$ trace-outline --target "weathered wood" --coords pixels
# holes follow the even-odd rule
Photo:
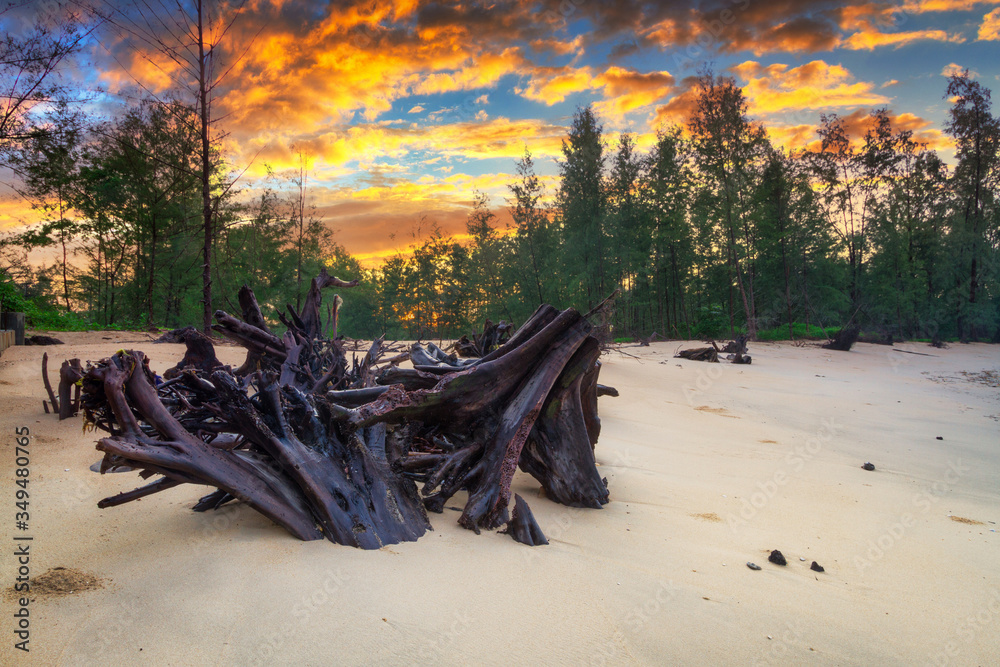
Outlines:
[[[849,351],[858,340],[860,333],[860,327],[855,324],[850,324],[837,332],[827,343],[822,346],[823,348],[841,351]]]
[[[510,521],[503,532],[507,533],[516,541],[529,546],[547,545],[548,541],[538,525],[530,508],[519,494],[515,494],[515,502]]]
[[[128,492],[123,492],[111,497],[105,498],[98,502],[98,507],[102,509],[116,506],[154,494],[177,486],[181,484],[179,480],[162,477],[153,482]]]
[[[682,350],[675,354],[675,358],[682,358],[694,361],[702,361],[712,363],[719,363],[718,356],[720,351],[713,341],[712,347],[694,348]]]
[[[79,409],[80,390],[77,384],[83,377],[84,372],[79,359],[75,358],[63,362],[60,370],[59,395],[59,421],[76,415]],[[73,392],[75,388],[76,396],[74,401]]]
[[[748,338],[747,335],[740,335],[734,340],[729,342],[722,348],[721,352],[729,354],[736,354],[741,355],[747,353],[747,342]]]
[[[59,406],[59,402],[54,393],[48,376],[48,357],[47,353],[43,353],[41,364],[43,383],[49,397],[49,403],[52,407],[52,411],[58,415],[60,411]],[[43,401],[43,406],[47,415],[50,411]]]
[[[689,360],[713,363],[719,363],[719,354],[726,354],[726,360],[730,361],[735,364],[742,364],[747,365],[753,363],[751,358],[747,353],[747,335],[741,335],[735,340],[726,343],[721,350],[714,340],[708,341],[712,347],[694,348],[680,351],[675,354],[675,358],[684,358]]]
[[[163,378],[168,380],[178,376],[186,370],[195,370],[209,373],[223,366],[222,362],[216,356],[214,346],[209,338],[192,326],[180,331],[178,335],[178,340],[186,345],[185,355],[179,363],[164,372]]]
[[[2,329],[14,332],[14,345],[24,345],[25,339],[25,313],[8,311],[0,314],[0,329]]]
[[[248,362],[240,369],[200,365],[157,386],[142,352],[122,352],[90,368],[84,379],[84,407],[88,421],[109,434],[97,446],[107,454],[101,469],[128,465],[160,480],[101,502],[109,507],[186,483],[216,487],[193,507],[208,512],[236,499],[249,505],[302,539],[326,538],[337,543],[368,549],[420,538],[430,527],[426,510],[441,512],[446,502],[462,489],[469,495],[458,523],[475,532],[508,524],[512,477],[519,465],[539,480],[552,500],[575,506],[599,508],[608,501],[607,485],[597,471],[593,449],[600,431],[597,406],[600,349],[589,324],[578,312],[543,306],[503,344],[475,359],[462,360],[433,344],[414,346],[408,353],[417,367],[407,370],[380,359],[389,346],[376,339],[361,358],[347,364],[343,341],[324,339],[318,330],[319,299],[323,287],[352,285],[322,273],[313,283],[302,310],[281,317],[290,328],[280,339],[267,329],[252,291],[245,287],[240,294],[243,322],[218,310],[216,328],[248,349]],[[545,541],[523,500],[516,498],[512,525]]]
[[[568,506],[599,508],[608,502],[609,496],[606,483],[597,472],[591,437],[584,415],[584,379],[588,380],[585,390],[597,394],[592,382],[597,377],[587,378],[587,373],[593,368],[600,354],[600,346],[596,339],[588,338],[579,348],[554,385],[531,432],[519,462],[521,468],[533,476],[544,488],[548,497]],[[592,428],[598,432],[594,434],[594,442],[600,428],[599,420]]]
[[[160,401],[152,382],[152,373],[142,352],[121,352],[88,371],[85,381],[88,389],[84,405],[90,422],[113,424],[112,435],[98,441],[98,450],[121,457],[132,467],[156,472],[180,482],[206,484],[217,487],[238,498],[304,540],[319,539],[322,535],[317,528],[309,506],[299,490],[276,472],[249,457],[233,456],[212,447],[188,432]],[[158,437],[146,435],[133,413],[134,409],[156,432]]]
[[[467,336],[463,336],[454,344],[458,356],[469,358],[481,358],[499,347],[509,338],[512,328],[509,323],[502,321],[496,324],[487,319],[482,333],[474,334],[472,341]]]
[[[324,266],[319,275],[312,281],[301,311],[298,316],[307,339],[315,339],[321,336],[322,322],[320,312],[320,306],[322,299],[321,290],[332,286],[344,288],[354,287],[358,285],[358,280],[345,281],[328,274]]]

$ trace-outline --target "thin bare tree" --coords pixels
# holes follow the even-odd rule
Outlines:
[[[221,197],[213,197],[212,192],[215,163],[214,148],[225,135],[213,128],[221,119],[214,116],[212,110],[213,99],[230,74],[252,45],[252,39],[227,64],[220,63],[223,44],[247,4],[246,0],[132,0],[128,2],[105,0],[93,0],[90,10],[105,21],[132,49],[136,59],[142,59],[170,78],[175,87],[188,93],[197,112],[200,138],[200,178],[202,193],[202,277],[203,329],[207,334],[210,330],[213,312],[212,285],[212,249],[217,229],[216,218]],[[152,84],[133,72],[127,64],[117,61],[141,89],[158,100]]]

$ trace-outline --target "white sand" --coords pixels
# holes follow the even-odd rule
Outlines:
[[[97,359],[123,347],[145,350],[161,373],[183,355],[180,345],[151,345],[143,334],[61,334],[67,346],[14,348],[0,356],[0,433],[2,440],[3,589],[13,584],[13,429],[27,425],[32,432],[31,494],[32,574],[56,567],[76,568],[104,579],[105,588],[31,603],[31,654],[18,656],[24,664],[311,664],[865,664],[991,665],[1000,662],[1000,537],[994,532],[1000,519],[1000,391],[961,374],[1000,369],[1000,347],[962,344],[940,351],[918,343],[896,346],[934,356],[919,356],[861,343],[849,354],[783,344],[752,344],[753,366],[713,365],[672,359],[676,341],[607,355],[601,381],[619,388],[621,397],[599,399],[604,428],[596,451],[613,499],[603,510],[575,510],[539,497],[535,481],[520,473],[513,486],[528,500],[551,545],[532,549],[492,532],[477,536],[457,526],[455,510],[431,517],[435,530],[418,541],[367,552],[323,542],[301,543],[248,508],[236,506],[201,515],[188,509],[207,488],[182,487],[117,508],[98,510],[96,500],[139,484],[135,473],[96,475],[87,468],[100,457],[78,419],[61,422],[41,412],[40,356],[49,351],[53,377],[62,358]],[[13,604],[4,599],[0,663],[11,664]],[[784,568],[766,562],[769,550],[780,548],[790,563]],[[240,348],[219,348],[224,362],[241,362]],[[808,569],[814,559],[827,570],[819,575]]]

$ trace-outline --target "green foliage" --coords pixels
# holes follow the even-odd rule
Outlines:
[[[25,312],[26,327],[37,330],[52,331],[85,331],[100,328],[97,324],[77,313],[69,312],[59,307],[40,299],[33,299],[25,297],[6,273],[0,273],[0,311]]]
[[[793,322],[791,326],[793,339],[798,340],[826,340],[832,337],[842,327],[828,327],[824,328],[799,322]],[[757,338],[763,341],[771,341],[790,340],[788,325],[784,325],[764,330],[758,331]]]
[[[507,202],[513,225],[503,230],[486,194],[475,192],[463,240],[445,234],[433,221],[421,221],[411,243],[373,269],[362,268],[309,207],[305,163],[291,179],[273,176],[251,194],[236,192],[221,156],[214,156],[212,278],[217,307],[239,313],[236,295],[243,283],[253,287],[266,319],[280,331],[277,314],[299,306],[310,281],[322,267],[343,278],[360,278],[360,286],[343,290],[337,333],[361,338],[448,339],[477,329],[485,319],[524,322],[542,302],[586,311],[617,289],[615,305],[602,316],[606,339],[625,342],[654,332],[669,338],[724,338],[744,332],[763,340],[824,339],[851,320],[869,331],[902,338],[992,338],[1000,335],[1000,121],[992,115],[988,90],[964,74],[950,79],[947,94],[955,99],[947,128],[959,148],[954,171],[905,130],[895,129],[885,108],[870,113],[863,137],[851,137],[847,122],[835,116],[821,117],[821,150],[785,154],[770,144],[735,81],[706,72],[700,77],[695,109],[684,133],[676,126],[661,127],[651,151],[643,155],[627,132],[609,149],[600,123],[590,107],[577,111],[563,146],[559,183],[551,209],[527,147],[516,167]],[[158,325],[173,328],[201,321],[202,209],[198,125],[187,105],[145,103],[90,133],[62,111],[51,116],[52,130],[17,154],[26,192],[46,214],[46,223],[0,248],[0,299],[29,314],[29,324],[53,329]],[[32,269],[27,263],[26,249],[43,245],[63,249],[73,245],[78,259]]]

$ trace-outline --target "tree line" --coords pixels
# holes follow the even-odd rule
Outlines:
[[[485,195],[477,194],[466,228],[471,241],[464,244],[433,231],[427,239],[366,274],[365,312],[374,313],[378,330],[405,337],[454,336],[486,318],[522,321],[542,302],[588,310],[617,289],[618,295],[607,324],[613,337],[659,336],[681,338],[745,334],[793,338],[812,327],[826,329],[855,324],[882,338],[1000,340],[1000,120],[992,114],[990,91],[964,72],[951,76],[944,94],[952,101],[945,130],[957,147],[952,167],[905,129],[894,128],[887,108],[871,111],[862,136],[851,136],[846,120],[835,114],[820,116],[818,146],[790,153],[774,147],[761,124],[748,117],[748,103],[735,80],[706,72],[699,78],[696,103],[686,125],[662,127],[650,152],[642,155],[628,132],[609,149],[601,124],[589,107],[578,111],[563,143],[559,183],[551,205],[542,205],[546,198],[527,148],[506,200],[514,228],[502,231]]]
[[[443,338],[465,333],[487,318],[523,322],[541,302],[587,311],[617,290],[614,308],[607,311],[607,335],[694,338],[738,334],[796,337],[804,329],[856,324],[885,336],[997,340],[1000,335],[1000,209],[1000,119],[993,115],[989,90],[965,72],[950,76],[944,95],[952,101],[945,130],[957,146],[952,166],[907,131],[893,126],[887,109],[872,110],[862,136],[851,136],[846,120],[834,114],[820,116],[818,146],[789,153],[774,146],[735,81],[706,71],[699,77],[694,107],[685,124],[660,127],[651,150],[641,153],[632,134],[621,134],[612,147],[591,107],[578,110],[563,142],[556,191],[546,193],[527,146],[505,197],[512,224],[502,226],[488,197],[476,192],[463,243],[431,224],[429,234],[373,268],[362,268],[309,207],[304,155],[297,176],[272,176],[250,192],[238,184],[239,169],[223,156],[211,112],[211,94],[221,79],[211,60],[220,35],[206,37],[201,13],[190,16],[188,51],[175,51],[157,35],[155,17],[130,16],[129,32],[178,59],[188,71],[186,95],[170,100],[150,96],[106,122],[89,118],[44,80],[81,39],[79,30],[42,31],[19,43],[8,36],[5,53],[27,55],[0,63],[0,76],[37,83],[23,94],[11,87],[0,143],[0,156],[17,177],[12,186],[36,208],[42,223],[0,240],[0,300],[4,309],[26,309],[35,326],[86,327],[208,326],[213,308],[240,310],[234,300],[240,284],[252,284],[267,315],[300,302],[309,279],[322,266],[363,283],[345,294],[341,330],[358,337]],[[42,268],[29,265],[28,252],[43,246],[54,259]],[[124,24],[123,16],[109,15],[101,19]]]

